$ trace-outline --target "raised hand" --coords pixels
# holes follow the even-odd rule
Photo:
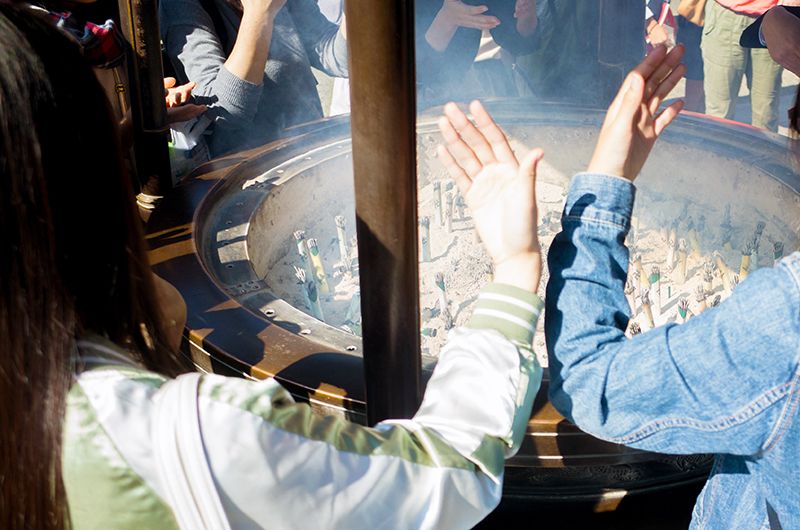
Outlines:
[[[541,274],[541,259],[536,227],[537,212],[535,194],[535,176],[537,164],[543,156],[542,149],[536,149],[527,154],[520,165],[505,135],[478,101],[473,101],[469,108],[476,122],[474,125],[453,102],[445,106],[445,115],[438,122],[446,144],[438,147],[438,156],[458,186],[472,214],[476,228],[494,264],[496,281],[512,284],[536,292]]]
[[[685,73],[685,66],[680,63],[684,50],[683,45],[678,45],[668,53],[665,46],[658,46],[629,74],[607,112],[594,153],[588,168],[589,172],[621,176],[632,181],[638,175],[659,135],[678,114],[683,107],[683,100],[674,103],[659,113],[659,106]]]
[[[484,5],[474,6],[466,4],[460,0],[443,0],[442,6],[426,31],[425,38],[432,48],[440,52],[445,51],[449,45],[458,28],[462,27],[483,30],[490,30],[501,24],[498,18],[484,14],[489,8]]]
[[[516,28],[518,33],[524,37],[530,36],[535,30],[538,23],[538,20],[536,12],[536,0],[516,0],[515,6],[514,17],[516,20]]]
[[[484,5],[474,6],[466,4],[460,0],[444,0],[440,13],[450,22],[456,26],[477,29],[492,29],[500,24],[500,20],[493,16],[489,16],[482,14],[488,11],[488,7]]]

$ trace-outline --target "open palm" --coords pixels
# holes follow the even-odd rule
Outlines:
[[[475,119],[474,125],[456,105],[451,103],[445,106],[445,115],[438,123],[447,145],[439,147],[439,157],[459,187],[472,214],[476,228],[496,268],[519,259],[531,263],[539,260],[539,246],[536,229],[535,169],[543,154],[540,149],[533,150],[519,163],[504,134],[479,102],[474,101],[469,108]]]

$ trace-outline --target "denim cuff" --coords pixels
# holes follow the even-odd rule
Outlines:
[[[624,230],[629,229],[634,202],[636,188],[629,180],[616,176],[588,173],[578,173],[573,178],[565,205],[563,222],[576,221],[584,223],[612,224]]]

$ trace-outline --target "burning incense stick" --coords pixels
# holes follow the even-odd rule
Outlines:
[[[443,226],[444,222],[442,212],[442,200],[441,181],[433,181],[434,201],[434,222],[435,226]]]
[[[686,280],[687,252],[687,243],[685,239],[682,238],[678,240],[678,246],[677,253],[678,261],[676,279],[676,283],[683,284]]]
[[[324,322],[324,316],[320,302],[315,282],[313,280],[307,279],[305,270],[303,268],[294,266],[297,282],[303,295],[304,301],[306,306],[314,317]]]
[[[678,313],[680,317],[682,323],[685,323],[689,319],[690,315],[689,308],[689,301],[686,297],[682,297],[679,301],[678,306]]]
[[[707,307],[706,300],[706,294],[702,285],[698,285],[695,292],[696,300],[698,304],[698,314],[702,313]]]
[[[626,298],[630,307],[631,311],[631,315],[636,315],[635,289],[632,281],[629,278],[625,285],[624,292]]]
[[[656,294],[655,303],[655,315],[660,317],[662,304],[661,295],[661,278],[660,269],[654,265],[651,269],[651,273],[648,279],[650,292],[653,292],[653,289],[655,289]]]
[[[451,329],[453,326],[453,320],[449,308],[449,303],[446,290],[444,275],[441,271],[435,274],[435,283],[439,290],[439,300],[442,319],[444,323],[445,329]]]
[[[452,193],[448,192],[445,196],[444,215],[445,213],[445,225],[447,233],[452,233],[453,231],[452,222],[453,224],[453,198]]]
[[[327,278],[320,254],[320,253],[316,238],[309,238],[306,242],[308,248],[309,254],[314,271],[314,278],[317,284],[318,290],[321,294],[330,294],[330,289],[327,280]]]
[[[421,251],[421,262],[429,262],[431,258],[430,241],[430,219],[427,217],[422,217],[420,220]]]
[[[349,255],[345,230],[345,218],[340,215],[335,217],[335,222],[337,229],[337,236],[341,260],[343,265],[346,270],[351,270],[350,258]]]
[[[649,325],[650,329],[654,328],[655,326],[651,305],[650,297],[649,293],[649,289],[644,289],[641,294],[641,307]]]

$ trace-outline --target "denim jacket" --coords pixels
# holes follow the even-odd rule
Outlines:
[[[623,291],[628,269],[628,249],[624,246],[633,207],[635,187],[625,179],[593,174],[578,174],[573,180],[562,218],[563,231],[553,240],[548,259],[550,278],[547,289],[545,326],[550,363],[550,398],[557,409],[586,432],[603,439],[645,450],[674,454],[716,453],[715,465],[693,512],[692,528],[733,529],[800,528],[800,317],[800,253],[791,254],[773,268],[758,269],[736,288],[730,298],[681,325],[669,324],[629,339],[623,334],[631,312]]]

